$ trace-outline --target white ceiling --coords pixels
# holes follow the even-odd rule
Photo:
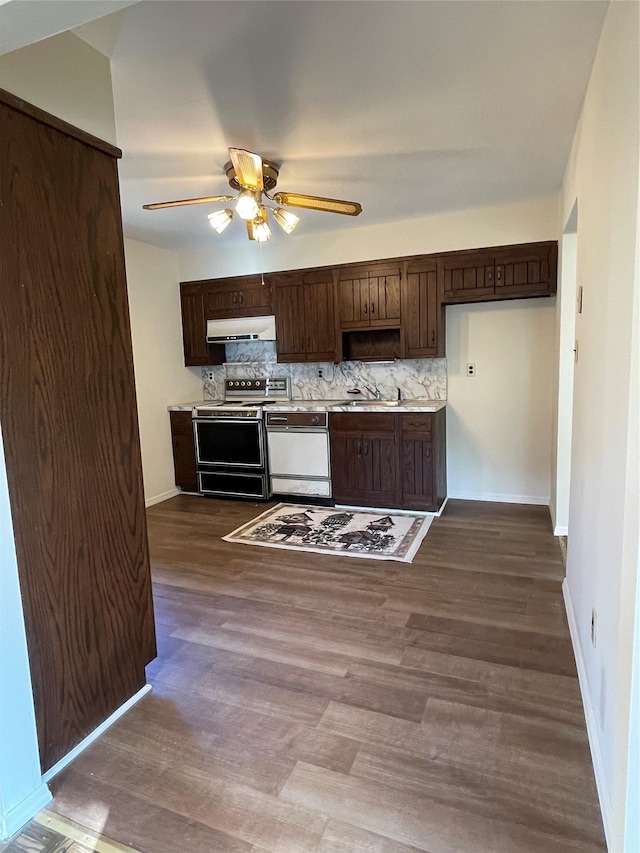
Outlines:
[[[607,6],[600,2],[523,0],[451,2],[389,0],[348,2],[306,0],[246,2],[146,0],[73,31],[111,57],[118,143],[123,149],[121,176],[125,230],[131,236],[173,249],[246,240],[245,230],[235,221],[220,238],[210,228],[205,216],[220,204],[150,212],[140,209],[144,203],[228,192],[223,170],[228,146],[247,147],[282,164],[278,189],[360,201],[364,212],[356,219],[303,210],[298,230],[288,238],[274,228],[274,239],[292,240],[298,235],[412,218],[464,208],[506,203],[551,193],[559,190]]]

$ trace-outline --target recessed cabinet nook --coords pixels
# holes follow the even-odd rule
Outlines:
[[[277,360],[281,363],[368,361],[391,359],[444,358],[446,305],[548,296],[556,292],[557,242],[539,242],[271,273],[263,276],[248,276],[181,283],[185,365],[190,366],[221,364],[224,360],[224,346],[206,344],[206,320],[275,314]],[[446,497],[445,408],[430,412],[329,411],[332,498],[338,503],[432,511],[440,509]],[[172,431],[177,485],[186,491],[198,491],[189,413],[172,412]]]

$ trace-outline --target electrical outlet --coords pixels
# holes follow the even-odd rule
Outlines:
[[[591,619],[591,640],[593,647],[596,647],[597,636],[596,632],[597,626],[597,613],[595,609],[596,608],[592,608]]]
[[[206,370],[205,373],[205,379],[208,381],[214,381],[214,372],[211,370]]]
[[[473,363],[467,363],[466,368],[466,375],[469,377],[474,377],[476,374],[475,364]]]

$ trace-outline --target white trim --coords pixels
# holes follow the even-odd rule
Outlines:
[[[563,596],[577,670],[580,689],[585,716],[588,738],[606,840],[608,849],[611,850],[611,804],[607,785],[596,717],[589,691],[586,670],[581,650],[576,619],[567,579],[565,578],[562,585]]]
[[[69,764],[82,752],[96,740],[127,711],[143,697],[152,690],[151,684],[147,684],[137,692],[118,708],[94,730],[61,759],[42,776],[42,780],[47,783],[66,767]]]
[[[497,494],[484,492],[480,493],[457,492],[448,494],[448,498],[455,499],[494,502],[514,503],[519,504],[550,506],[549,505],[550,496],[523,495],[496,493]]]
[[[44,781],[40,785],[21,801],[10,808],[3,817],[2,824],[2,830],[0,833],[0,841],[5,841],[9,839],[21,829],[45,806],[52,800],[52,796]]]
[[[180,494],[182,491],[176,487],[161,494],[152,497],[145,500],[145,506],[149,507],[169,499]]]
[[[555,526],[553,532],[555,537],[564,536],[568,536],[568,527],[566,526]]]

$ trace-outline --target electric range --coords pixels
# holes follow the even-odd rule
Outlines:
[[[267,499],[270,495],[263,410],[263,405],[290,399],[288,378],[258,378],[254,379],[227,379],[225,383],[225,399],[197,406],[193,411],[193,418],[199,491],[206,495]]]

